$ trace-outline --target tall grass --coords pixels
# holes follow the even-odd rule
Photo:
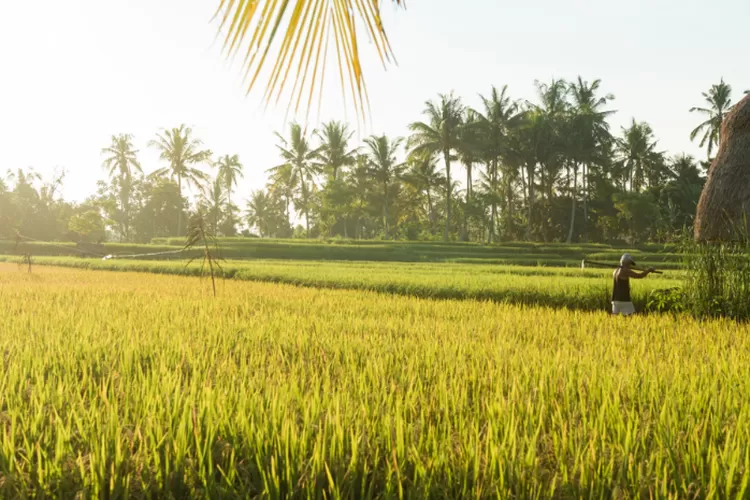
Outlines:
[[[686,277],[683,292],[687,308],[698,317],[713,317],[722,316],[738,320],[750,320],[750,241],[745,237],[738,237],[735,241],[704,243],[698,243],[689,238],[684,241],[684,248]]]
[[[35,267],[32,275],[2,263],[0,275],[0,498],[291,498],[747,498],[750,475],[750,338],[745,326],[725,321],[698,322],[669,316],[613,318],[605,314],[455,301],[439,302],[373,293],[296,288],[291,286],[227,281],[217,300],[204,300],[208,284],[193,278]]]

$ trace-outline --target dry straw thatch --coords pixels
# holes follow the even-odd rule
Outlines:
[[[721,130],[719,150],[709,169],[707,180],[698,204],[694,229],[695,240],[701,242],[736,241],[738,237],[750,235],[750,159],[750,94],[738,103],[725,118]]]

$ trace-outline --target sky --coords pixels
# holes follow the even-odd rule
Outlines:
[[[156,152],[146,144],[162,129],[185,124],[217,155],[238,154],[246,169],[234,199],[240,201],[265,184],[267,169],[280,163],[274,131],[284,132],[292,119],[304,120],[304,116],[286,116],[285,102],[264,109],[261,91],[247,95],[240,68],[224,55],[213,16],[218,0],[41,0],[14,2],[0,1],[0,176],[8,169],[31,168],[49,179],[56,169],[66,169],[64,198],[80,202],[96,190],[96,181],[105,178],[101,153],[113,134],[132,133],[145,173],[162,166]],[[384,2],[384,21],[398,64],[382,68],[372,44],[361,44],[371,107],[367,122],[357,128],[357,139],[371,134],[408,135],[408,123],[420,120],[425,101],[452,90],[471,106],[479,106],[479,95],[507,84],[513,98],[534,100],[534,80],[549,81],[554,78],[602,80],[602,91],[616,95],[610,107],[618,112],[609,120],[616,133],[633,118],[650,123],[663,151],[706,156],[688,135],[701,118],[688,109],[703,105],[701,94],[722,77],[734,88],[735,102],[750,85],[746,21],[750,18],[750,3],[746,0],[715,0],[710,8],[705,0],[525,0],[407,0],[406,10]],[[343,106],[338,79],[327,78],[319,115],[315,106],[308,127],[333,118],[357,123],[351,107]]]

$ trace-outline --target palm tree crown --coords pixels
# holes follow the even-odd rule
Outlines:
[[[314,132],[321,142],[319,150],[320,158],[320,164],[333,180],[337,180],[339,172],[343,167],[354,165],[357,148],[350,150],[348,143],[354,133],[349,130],[347,125],[337,121],[331,121],[322,125],[322,130]]]
[[[218,169],[217,176],[217,180],[222,183],[223,187],[226,191],[230,200],[231,198],[231,193],[233,189],[237,184],[240,179],[244,177],[243,172],[243,166],[239,159],[239,155],[225,155],[219,158],[214,165]]]
[[[732,109],[732,102],[731,97],[732,87],[728,84],[724,82],[722,78],[718,84],[712,85],[708,92],[703,92],[702,94],[708,107],[694,107],[690,108],[690,112],[697,112],[707,117],[705,121],[700,124],[691,132],[690,137],[691,141],[695,139],[699,134],[703,134],[700,141],[700,147],[704,147],[707,143],[707,155],[710,159],[714,147],[719,145],[721,126],[726,115]]]
[[[142,174],[142,169],[137,157],[138,150],[134,149],[132,141],[134,136],[128,134],[121,134],[116,136],[112,136],[110,145],[102,149],[101,154],[106,155],[102,165],[108,172],[111,178],[118,181],[120,188],[120,202],[121,216],[119,222],[121,226],[121,235],[127,241],[130,237],[130,202],[132,187],[132,181],[134,170]]]
[[[121,179],[131,179],[134,171],[142,172],[141,166],[137,159],[138,150],[134,149],[132,141],[134,136],[128,134],[121,134],[116,136],[112,135],[110,146],[101,149],[102,155],[107,155],[103,162],[103,166],[108,172],[111,177],[118,177]]]
[[[291,75],[295,75],[289,107],[295,102],[297,109],[303,97],[312,98],[316,86],[322,86],[329,41],[335,42],[342,92],[346,95],[344,75],[348,76],[357,116],[364,115],[367,93],[361,65],[360,42],[355,26],[361,22],[382,63],[389,62],[393,56],[380,14],[381,0],[300,0],[293,2],[286,0],[221,0],[215,15],[221,19],[218,31],[225,32],[224,48],[229,55],[241,54],[243,58],[243,73],[251,78],[247,92],[253,88],[266,62],[269,50],[277,35],[281,35],[282,42],[268,78],[265,96],[267,102],[281,95]],[[278,29],[284,19],[288,19],[287,30]],[[404,0],[391,0],[397,5],[404,5]],[[250,42],[243,48],[246,36],[250,36]],[[309,68],[312,72],[298,71],[301,67]],[[308,112],[312,103],[308,100]]]
[[[444,240],[448,240],[450,231],[451,217],[451,192],[452,186],[450,169],[453,152],[458,148],[461,138],[461,130],[464,108],[459,98],[451,93],[447,95],[439,94],[439,102],[427,101],[423,113],[428,118],[427,122],[414,122],[409,127],[412,133],[408,144],[411,150],[411,154],[418,154],[424,152],[431,154],[442,154],[446,171],[446,198],[447,204]]]
[[[319,170],[318,161],[320,157],[319,150],[311,147],[305,133],[299,124],[293,122],[290,126],[289,140],[277,133],[275,134],[282,144],[277,145],[284,163],[269,170],[273,174],[284,169],[291,169],[301,192],[301,199],[295,203],[305,215],[307,236],[309,237],[310,219],[310,202],[311,192],[315,186],[315,177]]]
[[[157,135],[157,139],[149,142],[149,147],[155,147],[160,153],[160,158],[168,162],[168,166],[156,170],[150,175],[159,177],[168,176],[177,180],[180,198],[182,196],[182,185],[183,181],[200,188],[208,180],[208,176],[195,165],[209,162],[212,152],[203,148],[202,141],[193,137],[191,128],[187,127],[183,124],[176,128],[164,130]],[[177,236],[181,235],[182,212],[180,210],[178,220]]]
[[[373,179],[382,189],[383,201],[383,224],[385,237],[388,238],[389,234],[388,213],[389,215],[389,196],[393,185],[401,176],[403,168],[403,164],[398,162],[396,157],[398,149],[403,141],[402,137],[391,140],[383,134],[382,136],[372,136],[365,139],[365,145],[367,149],[367,153],[370,166],[370,172]]]

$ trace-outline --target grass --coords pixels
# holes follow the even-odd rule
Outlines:
[[[467,301],[436,301],[359,291],[327,290],[227,280],[217,299],[208,296],[209,283],[193,278],[130,273],[109,273],[37,266],[31,275],[11,264],[0,264],[0,497],[210,497],[447,498],[520,498],[747,497],[750,475],[750,336],[745,326],[723,321],[697,322],[685,317],[657,316],[614,318],[605,314]]]
[[[532,305],[542,305],[583,310],[608,310],[611,291],[611,270],[570,268],[503,266],[480,264],[375,262],[330,261],[257,260],[230,261],[221,264],[226,277],[238,280],[283,283],[309,287],[364,290],[426,298],[477,300]],[[186,267],[185,261],[164,261],[102,260],[65,257],[37,257],[34,265],[52,265],[114,271],[139,271],[163,274],[198,275],[200,268],[198,263]],[[633,300],[640,311],[645,309],[649,293],[655,289],[679,285],[680,271],[672,271],[664,275],[654,275],[633,285]]]

